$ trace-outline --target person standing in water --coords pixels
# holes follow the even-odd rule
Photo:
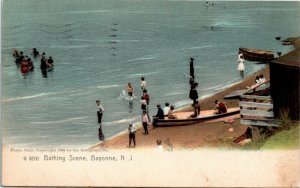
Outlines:
[[[146,90],[147,83],[146,82],[144,77],[141,77],[141,87],[142,93],[145,89]]]
[[[98,108],[97,113],[99,127],[98,131],[99,139],[100,141],[104,140],[104,135],[102,131],[102,118],[104,111],[104,109],[102,105],[101,105],[99,100],[96,100],[97,110]]]
[[[39,55],[39,53],[36,48],[33,48],[32,51],[31,55],[35,58]]]
[[[128,83],[127,88],[128,95],[129,97],[133,97],[133,93],[134,89],[132,85],[130,84],[132,83]]]
[[[240,52],[239,51],[238,62],[238,68],[237,68],[240,73],[240,75],[243,79],[244,78],[244,74],[245,68],[244,61],[245,61],[242,53]]]
[[[143,127],[144,129],[144,133],[142,134],[148,134],[146,135],[150,134],[148,132],[148,126],[150,123],[148,116],[146,111],[143,111],[142,122]]]

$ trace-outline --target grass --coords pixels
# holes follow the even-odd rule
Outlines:
[[[274,135],[268,139],[266,141],[260,149],[264,150],[265,149],[298,149],[300,145],[299,142],[299,125],[297,126],[292,128],[288,130],[284,130]]]

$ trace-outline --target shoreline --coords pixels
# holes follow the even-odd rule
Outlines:
[[[236,120],[231,124],[225,124],[222,120],[222,122],[205,123],[201,123],[188,126],[178,127],[158,128],[152,129],[152,125],[149,126],[149,135],[146,136],[142,134],[141,123],[137,122],[138,126],[138,130],[136,134],[137,148],[151,148],[156,147],[156,140],[161,139],[163,147],[169,147],[170,143],[169,143],[172,138],[172,147],[179,148],[190,147],[188,148],[202,147],[207,145],[211,145],[210,141],[200,140],[197,139],[193,141],[191,140],[185,143],[185,137],[194,137],[190,135],[198,131],[198,126],[204,127],[210,129],[206,126],[213,125],[219,128],[215,130],[205,131],[211,134],[213,134],[220,131],[221,128],[223,133],[230,133],[228,137],[235,138],[243,134],[247,127],[247,126],[238,124],[240,122]],[[239,103],[239,99],[227,99],[223,100],[223,97],[232,92],[236,90],[244,89],[248,86],[254,85],[255,76],[262,74],[268,81],[269,77],[269,66],[267,65],[263,68],[253,73],[248,75],[243,80],[238,82],[234,85],[224,89],[209,96],[200,100],[201,110],[207,110],[214,109],[215,106],[214,101],[218,99],[224,101],[228,108],[237,107]],[[125,130],[111,137],[104,141],[95,144],[88,149],[93,149],[105,147],[105,148],[122,149],[128,149],[128,135],[127,130]],[[184,106],[177,108],[176,111],[182,111],[184,112],[193,110],[190,105],[184,105]],[[228,132],[228,128],[234,127],[234,132]],[[215,140],[219,140],[217,134],[213,136]],[[213,147],[220,145],[218,144],[213,144]],[[140,137],[143,137],[147,139],[141,139]]]

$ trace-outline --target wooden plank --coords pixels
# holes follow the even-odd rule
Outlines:
[[[248,91],[245,89],[243,90],[237,90],[230,93],[224,97],[224,99],[237,98],[238,98],[242,95],[246,93]]]
[[[244,125],[248,125],[263,126],[271,126],[278,127],[280,126],[271,121],[269,122],[265,121],[251,120],[247,120],[241,119],[240,123]]]
[[[270,100],[271,98],[271,96],[264,96],[250,95],[241,95],[241,98],[244,99],[250,99],[265,100]]]
[[[274,119],[272,118],[260,117],[248,116],[244,116],[242,117],[241,118],[241,119],[250,120],[254,120],[269,121],[274,121]]]
[[[271,103],[262,103],[254,102],[240,101],[239,104],[240,107],[244,107],[248,108],[246,107],[261,108],[266,108],[271,109],[273,108],[273,104]]]
[[[269,82],[271,81],[269,80],[267,80],[263,83],[261,83],[256,86],[252,88],[247,89],[245,93],[247,93],[251,91],[255,90],[261,87],[262,86],[264,86],[268,84],[268,88],[270,86]]]
[[[274,117],[274,112],[272,111],[255,110],[242,109],[241,108],[240,114],[243,116],[250,116],[265,117]]]

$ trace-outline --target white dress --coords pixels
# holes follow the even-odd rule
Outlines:
[[[237,67],[238,71],[244,71],[245,70],[244,59],[242,58],[241,57],[238,61],[238,69]]]

